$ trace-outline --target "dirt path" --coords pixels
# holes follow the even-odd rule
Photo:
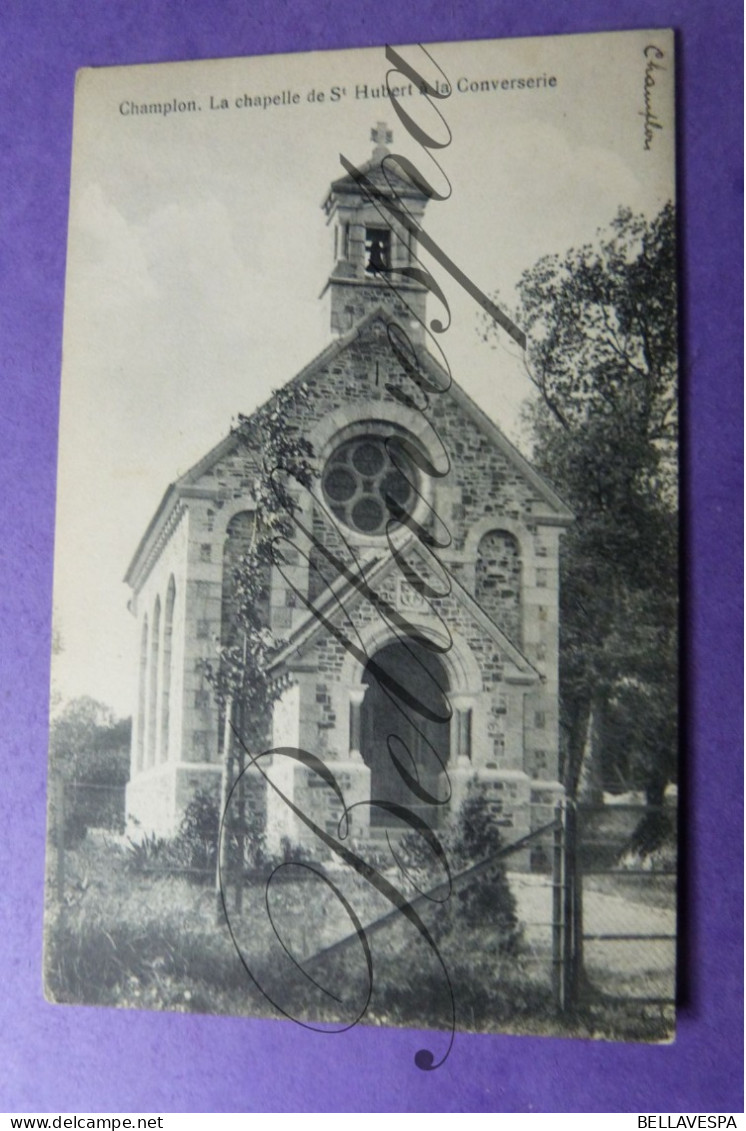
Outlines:
[[[598,988],[635,997],[673,997],[673,982],[675,970],[675,939],[586,939],[584,943],[584,963],[587,974]],[[676,935],[676,911],[643,904],[619,895],[606,894],[588,889],[583,894],[583,930],[585,935]],[[525,939],[530,952],[537,957],[551,951],[551,879],[545,876],[511,873],[509,878],[518,906],[518,915],[524,925]]]

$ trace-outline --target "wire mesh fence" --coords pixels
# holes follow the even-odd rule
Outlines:
[[[575,1009],[590,1000],[626,1003],[634,1007],[672,1007],[675,994],[676,904],[675,807],[628,804],[580,805],[564,802],[556,807],[553,821],[453,878],[455,900],[461,891],[489,883],[495,865],[505,871],[520,928],[520,946],[516,959],[527,982],[552,998],[559,1013]],[[65,897],[66,856],[93,830],[106,830],[106,835],[124,833],[125,814],[124,787],[58,779],[52,800],[50,833],[56,850],[53,890],[61,907]],[[178,876],[210,885],[216,869],[177,866],[172,863],[141,867],[142,874]],[[371,908],[365,929],[373,934],[389,931],[399,913]],[[249,893],[257,877],[243,868],[234,885]],[[413,907],[425,906],[434,893],[412,900]],[[343,933],[333,945],[344,949],[348,942]]]
[[[53,815],[64,831],[65,842],[70,847],[85,837],[89,829],[101,829],[120,835],[124,833],[126,820],[125,785],[65,779],[59,776],[53,800],[53,811],[56,806],[59,811]]]
[[[675,992],[676,926],[676,809],[672,806],[651,806],[632,804],[580,805],[577,810],[576,834],[569,864],[574,873],[577,924],[576,959],[581,976],[578,992],[591,989],[609,998],[640,1004],[673,1005]]]

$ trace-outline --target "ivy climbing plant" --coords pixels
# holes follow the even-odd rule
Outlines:
[[[279,695],[279,686],[270,673],[271,664],[282,641],[273,635],[269,623],[269,583],[272,564],[282,561],[281,543],[294,538],[294,514],[299,510],[302,491],[311,489],[318,474],[314,464],[312,444],[301,433],[307,388],[298,383],[275,393],[263,407],[250,416],[239,416],[234,431],[245,452],[259,460],[253,490],[255,507],[250,542],[230,578],[230,616],[219,645],[217,662],[208,665],[207,673],[218,702],[224,712],[231,703],[245,741],[253,746],[265,740],[270,707]]]
[[[299,383],[275,393],[265,405],[249,417],[240,415],[234,431],[246,456],[258,460],[253,487],[254,515],[250,541],[230,579],[230,614],[223,626],[217,662],[207,664],[207,674],[224,719],[223,767],[219,815],[221,831],[216,874],[216,915],[220,924],[226,911],[224,882],[231,870],[235,875],[235,911],[242,909],[244,867],[262,854],[263,836],[252,829],[247,810],[244,772],[247,751],[259,751],[267,740],[271,707],[281,693],[281,684],[271,676],[271,664],[282,642],[273,635],[269,622],[269,588],[272,565],[283,560],[282,543],[293,539],[295,514],[300,508],[302,490],[310,490],[317,475],[311,443],[301,434],[307,390]]]

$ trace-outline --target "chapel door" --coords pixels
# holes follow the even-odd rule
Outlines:
[[[361,731],[361,753],[371,772],[371,799],[392,802],[415,812],[434,827],[439,823],[446,806],[424,800],[414,792],[397,768],[395,757],[430,795],[442,801],[448,793],[444,772],[449,756],[450,714],[447,675],[438,656],[416,639],[384,646],[371,659],[391,680],[393,687],[387,687],[368,663],[363,681],[367,686],[362,706]],[[371,807],[371,824],[403,826],[401,821],[386,811]],[[440,721],[425,717],[417,708],[404,702],[396,693],[396,686],[404,689]]]

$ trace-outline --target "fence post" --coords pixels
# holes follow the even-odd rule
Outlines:
[[[578,1002],[582,964],[583,933],[582,916],[582,885],[580,879],[580,860],[578,830],[578,809],[573,802],[568,802],[566,812],[565,835],[565,871],[566,875],[563,910],[566,932],[565,960],[563,965],[564,997],[566,1007],[570,1008]]]
[[[55,829],[57,863],[56,874],[57,899],[60,910],[64,909],[65,875],[65,781],[62,772],[57,772],[56,777],[57,811]]]
[[[571,902],[572,916],[572,957],[569,971],[570,983],[570,992],[573,1001],[577,1002],[582,987],[583,965],[583,895],[582,862],[580,848],[582,841],[582,808],[573,806],[572,827],[572,898]]]
[[[219,833],[216,858],[215,893],[216,913],[216,921],[219,927],[223,923],[226,913],[224,897],[227,903],[229,856],[229,825],[227,813],[228,798],[232,784],[233,764],[232,722],[233,708],[233,697],[228,696],[225,703],[225,713],[223,755],[224,760],[221,778],[221,786],[219,810]],[[222,889],[221,877],[225,882],[225,894]]]
[[[564,994],[563,962],[564,938],[563,907],[564,872],[564,832],[563,809],[562,804],[556,804],[554,812],[555,822],[553,834],[552,881],[552,995],[558,1009],[562,1011],[565,1007]]]
[[[235,891],[234,908],[236,913],[240,914],[243,908],[244,859],[245,855],[245,821],[246,809],[245,786],[245,748],[243,740],[245,732],[245,706],[243,700],[239,700],[237,715],[237,728],[239,737],[237,755],[237,786],[236,853],[237,858],[236,865]]]

